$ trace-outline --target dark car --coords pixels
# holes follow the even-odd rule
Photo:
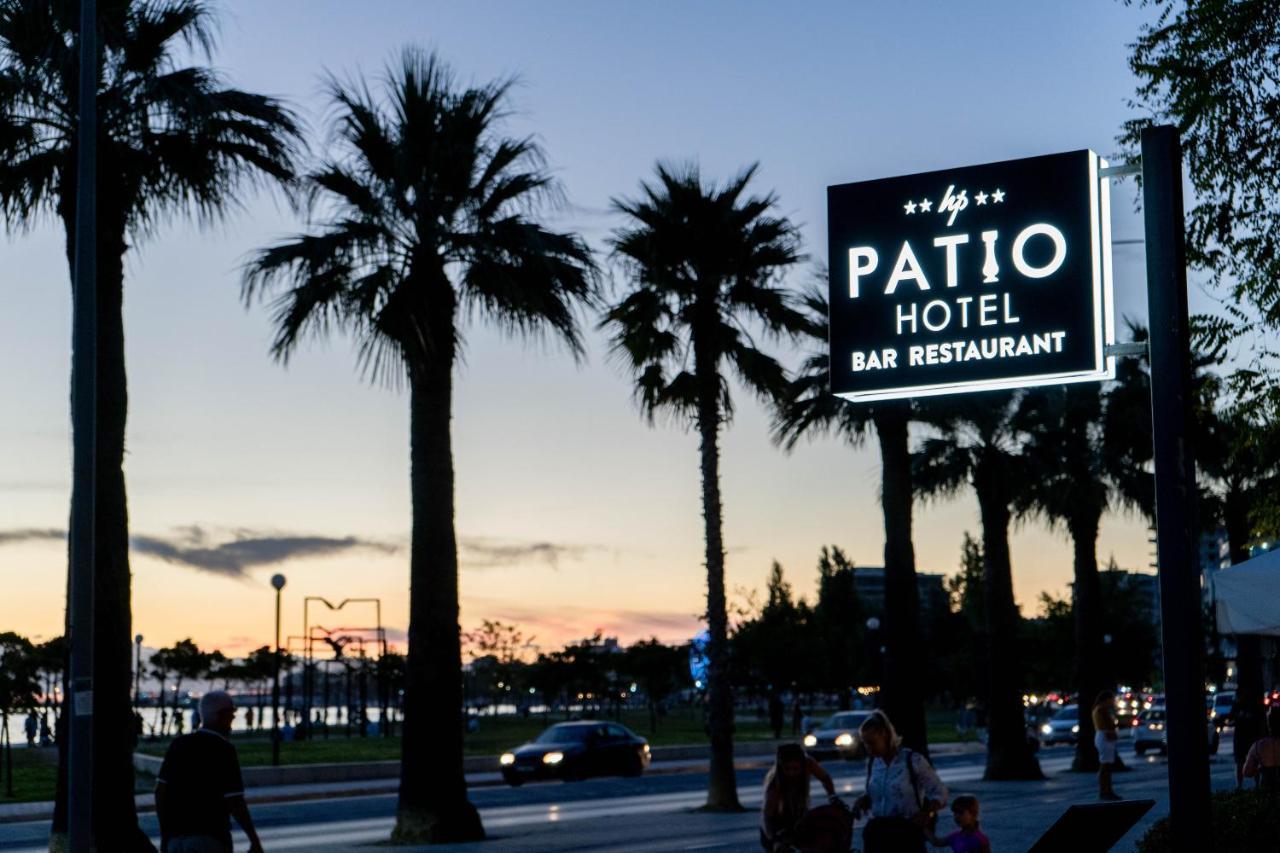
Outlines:
[[[1217,692],[1213,697],[1210,709],[1210,717],[1219,729],[1233,726],[1236,695],[1234,691]]]
[[[806,735],[803,742],[807,752],[816,758],[837,757],[849,760],[866,757],[866,751],[859,734],[860,725],[871,715],[871,711],[847,711],[834,714],[820,725],[817,730]]]
[[[516,787],[527,781],[546,779],[580,780],[588,777],[613,775],[640,776],[650,763],[650,749],[647,741],[624,726],[612,722],[578,721],[554,725],[542,732],[535,740],[502,755],[500,759],[501,772],[508,783]]]

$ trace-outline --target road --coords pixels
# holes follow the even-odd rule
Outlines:
[[[704,801],[707,778],[704,770],[690,773],[651,775],[638,779],[600,779],[571,784],[559,783],[530,784],[520,788],[490,787],[473,789],[471,798],[480,810],[488,833],[496,839],[481,847],[461,846],[469,850],[642,850],[751,849],[755,842],[755,816],[750,813],[728,816],[693,813]],[[995,839],[1003,829],[1016,848],[1019,837],[1036,837],[1068,803],[1092,800],[1093,784],[1091,777],[1063,772],[1070,766],[1070,748],[1060,747],[1041,751],[1042,768],[1051,779],[1044,783],[981,783],[983,755],[942,756],[936,761],[940,773],[951,789],[976,790],[984,802],[984,824]],[[391,794],[254,805],[253,813],[267,850],[337,850],[376,843],[389,837],[396,801]],[[0,824],[0,851],[45,851],[48,827],[46,821]],[[1166,767],[1160,759],[1135,763],[1136,772],[1118,777],[1122,792],[1161,798]],[[828,763],[842,795],[857,794],[862,788],[864,771],[862,763]],[[762,769],[754,768],[737,773],[743,804],[749,811],[759,807]],[[1229,760],[1214,763],[1215,787],[1230,783]],[[158,832],[154,815],[143,815],[143,828],[154,836]]]

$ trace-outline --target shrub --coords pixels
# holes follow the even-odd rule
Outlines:
[[[1212,853],[1258,853],[1262,851],[1280,850],[1280,796],[1274,793],[1255,789],[1215,793],[1212,800],[1213,834]],[[1170,853],[1174,850],[1168,818],[1163,818],[1152,826],[1138,844],[1138,853]]]

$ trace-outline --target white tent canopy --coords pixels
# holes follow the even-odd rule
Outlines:
[[[1240,634],[1280,636],[1280,549],[1263,554],[1213,574],[1218,629],[1221,634]]]

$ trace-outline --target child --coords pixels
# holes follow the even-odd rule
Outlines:
[[[944,838],[940,838],[930,832],[929,838],[935,847],[948,847],[955,853],[990,853],[991,849],[989,839],[979,830],[979,804],[977,798],[971,795],[956,796],[951,806],[954,819],[958,829]]]

